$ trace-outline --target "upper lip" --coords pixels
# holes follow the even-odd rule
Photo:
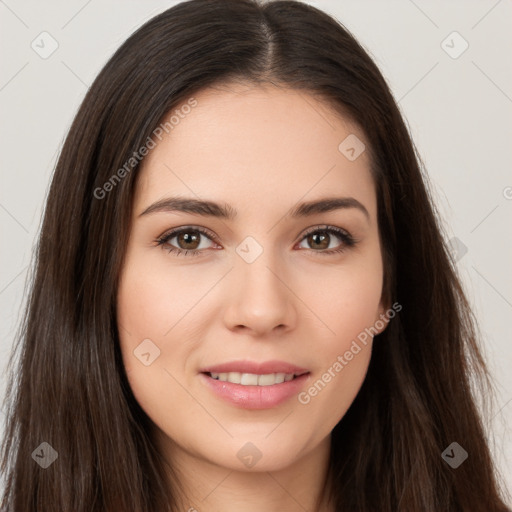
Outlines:
[[[284,361],[273,360],[271,361],[257,362],[245,360],[238,361],[233,361],[210,366],[206,367],[201,370],[202,373],[225,373],[234,372],[256,374],[260,375],[265,374],[280,373],[300,375],[309,372],[308,370]]]

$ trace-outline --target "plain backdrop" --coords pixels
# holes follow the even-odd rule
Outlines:
[[[307,2],[333,15],[358,38],[374,59],[390,85],[430,177],[434,198],[458,259],[457,264],[483,333],[487,359],[497,386],[497,407],[488,421],[496,461],[512,492],[512,354],[511,331],[512,305],[512,225],[512,70],[510,57],[512,46],[512,4],[511,0],[445,1],[396,0],[390,1],[319,0]],[[88,88],[106,61],[132,32],[153,16],[177,3],[169,0],[59,0],[0,0],[1,46],[0,97],[1,116],[0,251],[0,370],[4,370],[26,295],[25,282],[41,219],[41,214],[50,179],[67,130]],[[1,374],[0,393],[4,397],[7,376]]]

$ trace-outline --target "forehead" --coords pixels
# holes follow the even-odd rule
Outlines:
[[[300,200],[309,200],[328,195],[350,195],[364,201],[371,214],[375,214],[375,198],[368,151],[364,151],[354,160],[349,160],[339,147],[349,137],[355,137],[368,147],[364,134],[360,129],[320,100],[303,91],[277,88],[271,85],[259,86],[246,86],[238,84],[207,89],[193,95],[196,104],[193,108],[181,109],[179,105],[169,112],[164,121],[173,116],[172,129],[162,137],[144,159],[138,180],[136,201],[139,211],[143,205],[169,195],[180,194],[224,201],[241,210],[253,207],[271,209],[278,204],[293,204]]]

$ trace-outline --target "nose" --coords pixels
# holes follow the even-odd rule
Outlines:
[[[224,322],[227,328],[236,331],[247,331],[247,333],[257,337],[286,332],[295,328],[297,317],[297,302],[300,302],[292,291],[294,285],[290,282],[290,273],[285,272],[282,265],[277,265],[274,259],[266,255],[267,251],[262,254],[255,262],[249,263],[238,257],[234,269],[230,274],[228,286],[229,302],[224,314]]]

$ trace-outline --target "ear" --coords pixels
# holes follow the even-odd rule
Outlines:
[[[391,318],[395,316],[395,311],[392,307],[389,300],[388,300],[383,296],[380,301],[377,313],[375,317],[374,328],[377,332],[375,335],[379,335],[386,329]]]

